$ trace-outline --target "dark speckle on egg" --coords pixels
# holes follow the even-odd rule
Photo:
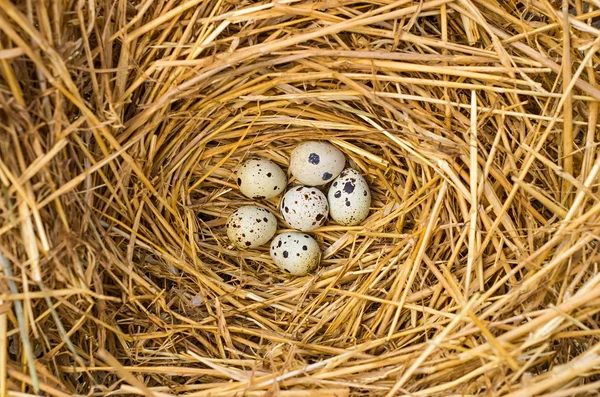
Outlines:
[[[241,178],[237,178],[237,184],[240,185],[242,184],[242,182]]]
[[[317,221],[321,221],[324,217],[324,215],[322,214],[318,214],[317,213],[316,218]]]
[[[269,177],[269,179],[272,175],[272,174],[270,171],[268,174],[267,172],[267,177]]]
[[[354,191],[355,187],[355,184],[351,182],[346,182],[343,189],[346,193],[350,194]]]
[[[346,198],[345,204],[348,208],[351,204],[349,200],[347,199]]]
[[[309,156],[308,160],[310,164],[317,165],[320,163],[320,157],[319,155],[315,153],[311,153]]]
[[[302,248],[304,251],[307,251],[308,247],[305,245],[303,245]]]
[[[246,246],[250,246],[251,244],[251,242],[247,241],[245,243]]]
[[[288,213],[289,213],[289,209],[286,205],[286,207],[284,207],[285,212]]]
[[[265,223],[268,223],[268,218],[264,217],[263,220]]]
[[[323,180],[329,180],[333,175],[331,173],[325,172],[322,177]]]
[[[284,258],[288,258],[289,254],[288,251],[283,251],[283,256]]]
[[[341,196],[341,191],[337,191],[334,193],[334,197],[336,198],[340,198]]]
[[[364,190],[363,192],[363,196],[365,196],[365,198],[368,194],[367,190]]]

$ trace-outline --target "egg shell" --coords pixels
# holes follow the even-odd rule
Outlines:
[[[302,186],[296,186],[286,192],[280,203],[280,210],[284,219],[290,227],[305,232],[318,228],[326,222],[328,216],[329,208],[326,196],[318,189],[314,187]]]
[[[285,190],[287,183],[286,173],[274,162],[265,158],[253,158],[246,161],[241,165],[236,174],[237,184],[241,192],[247,197],[254,199],[266,199],[275,197]]]
[[[277,228],[277,220],[271,212],[257,206],[242,206],[230,215],[226,223],[227,235],[232,244],[239,248],[256,248],[266,243],[275,235]]]
[[[321,258],[321,251],[317,242],[308,234],[296,232],[278,234],[271,243],[270,252],[271,257],[274,263],[281,269],[292,275],[300,276],[305,275],[315,269],[319,263]]]
[[[309,141],[298,144],[291,154],[289,168],[292,175],[296,178],[299,183],[309,186],[320,186],[328,183],[338,176],[344,168],[346,159],[343,153],[333,145],[327,142],[317,141]]]
[[[333,182],[328,192],[328,199],[331,218],[340,225],[358,225],[368,216],[371,203],[371,193],[366,181],[359,172],[350,168],[346,168]]]

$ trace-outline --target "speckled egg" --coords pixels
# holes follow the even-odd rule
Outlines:
[[[308,141],[298,144],[291,154],[290,163],[290,173],[297,179],[299,183],[310,186],[318,186],[326,184],[338,176],[345,166],[345,157],[343,153],[330,143],[319,141]]]
[[[326,196],[317,188],[305,186],[296,186],[285,193],[280,203],[280,210],[284,219],[290,227],[302,231],[309,231],[315,229],[324,224],[328,216],[329,208]]]
[[[268,210],[255,206],[250,205],[241,207],[231,214],[226,222],[227,235],[232,244],[239,248],[256,248],[266,243],[275,235],[277,228],[277,221],[274,215]]]
[[[279,268],[292,275],[300,276],[305,275],[315,269],[319,263],[321,258],[321,252],[318,243],[310,236],[304,233],[291,232],[277,235],[271,243],[270,254],[273,261]]]
[[[358,171],[349,168],[342,171],[338,178],[335,179],[328,192],[328,199],[330,207],[330,214],[333,220],[341,225],[357,225],[367,218],[371,202],[371,193],[366,181]]]
[[[287,184],[287,180],[286,175],[282,169],[274,162],[265,158],[254,158],[246,161],[241,165],[236,174],[237,180],[237,184],[241,192],[247,197],[254,199],[266,199],[274,197],[283,192]]]

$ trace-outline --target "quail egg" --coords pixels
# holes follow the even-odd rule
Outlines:
[[[334,180],[328,192],[328,200],[330,208],[330,214],[333,220],[341,225],[358,225],[368,216],[371,203],[371,193],[366,181],[359,172],[351,168],[347,168]]]
[[[242,206],[230,215],[226,223],[227,235],[232,244],[239,248],[256,248],[266,243],[275,235],[277,228],[277,221],[274,215],[270,211],[256,206],[250,205],[248,206]]]
[[[265,158],[253,158],[246,161],[241,165],[236,174],[237,180],[237,184],[241,192],[246,196],[253,199],[266,199],[275,197],[285,190],[287,183],[286,173],[274,162]]]
[[[290,173],[297,179],[299,183],[310,186],[318,186],[326,184],[338,176],[345,166],[345,158],[343,153],[333,145],[327,142],[317,141],[308,141],[299,144],[291,153],[290,164]]]
[[[329,208],[326,196],[318,189],[314,187],[300,186],[296,186],[285,193],[280,203],[280,210],[284,219],[290,227],[302,231],[309,231],[315,229],[324,224],[328,216]]]
[[[317,267],[320,261],[321,253],[318,243],[308,234],[296,232],[278,234],[271,243],[270,252],[271,257],[276,265],[283,270],[292,275],[300,276],[305,275]]]

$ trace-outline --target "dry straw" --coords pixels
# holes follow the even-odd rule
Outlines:
[[[596,0],[421,0],[378,1],[78,0],[0,0],[0,396],[257,396],[566,396],[585,395],[600,389],[600,195],[598,191],[600,119],[600,2]],[[308,139],[328,140],[339,147],[368,180],[374,196],[371,215],[361,226],[343,227],[330,224],[314,232],[325,253],[322,265],[313,275],[294,279],[276,270],[265,247],[244,252],[229,247],[224,231],[225,218],[237,207],[248,203],[235,186],[234,170],[248,156],[266,156],[286,168],[292,147]],[[276,213],[277,198],[259,204]]]

